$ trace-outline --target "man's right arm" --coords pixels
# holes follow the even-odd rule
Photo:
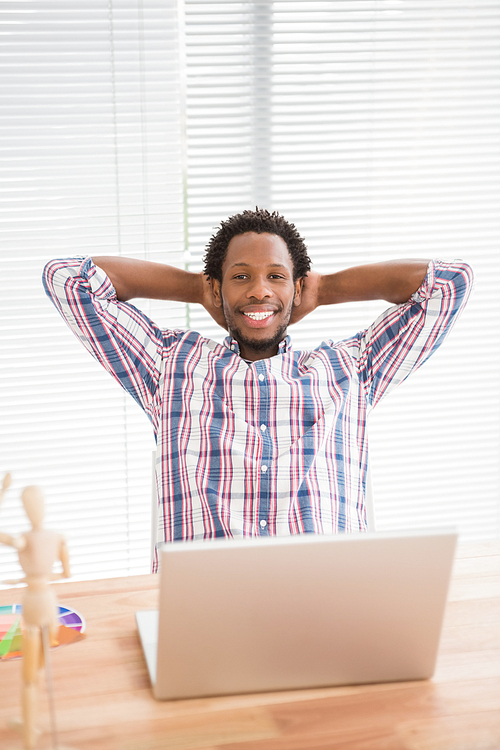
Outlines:
[[[118,300],[113,285],[103,269],[96,267],[91,258],[77,257],[50,261],[44,268],[43,282],[47,294],[67,324],[83,345],[118,382],[131,394],[153,420],[155,416],[155,402],[161,367],[162,358],[166,349],[176,341],[175,331],[163,332],[143,313],[132,305]]]
[[[173,267],[137,260],[101,256],[94,258],[81,258],[57,259],[48,263],[44,270],[43,281],[46,292],[68,325],[84,346],[102,365],[137,401],[155,423],[157,416],[157,390],[163,358],[177,340],[179,331],[163,331],[140,310],[124,300],[133,297],[168,299],[186,302],[191,301],[201,303],[220,325],[225,326],[220,309],[215,307],[210,285],[204,273],[194,274]]]
[[[94,256],[93,263],[104,271],[114,286],[118,300],[122,302],[137,298],[177,301],[187,303],[201,304],[221,327],[226,327],[221,309],[214,305],[210,283],[204,273],[195,273],[164,264],[135,259],[110,256]]]
[[[93,263],[103,270],[111,281],[115,289],[118,300],[123,302],[136,298],[159,299],[193,303],[200,302],[202,297],[202,274],[193,273],[174,267],[159,263],[129,258],[106,256],[92,256]]]

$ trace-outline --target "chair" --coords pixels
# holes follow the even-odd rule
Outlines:
[[[368,459],[365,493],[365,505],[367,525],[367,532],[373,532],[376,530],[375,515],[373,491],[370,462]]]
[[[152,453],[152,485],[151,508],[151,558],[150,556],[151,564],[151,570],[153,565],[154,559],[157,535],[159,513],[158,510],[158,501],[156,483],[156,449]]]

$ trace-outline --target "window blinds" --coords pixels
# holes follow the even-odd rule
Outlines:
[[[41,287],[41,269],[49,258],[93,254],[120,254],[184,265],[184,231],[180,79],[176,7],[174,3],[125,1],[47,2],[11,2],[2,19],[1,73],[2,145],[2,178],[0,197],[2,295],[1,304],[0,474],[10,469],[15,481],[0,510],[0,528],[16,532],[27,527],[19,502],[20,489],[29,484],[41,484],[47,499],[47,524],[63,532],[68,538],[72,572],[79,576],[110,575],[148,571],[149,563],[152,431],[147,417],[82,348],[58,316]],[[185,306],[162,305],[161,316],[153,304],[143,306],[153,317],[186,326]],[[14,553],[0,548],[0,579],[12,576],[18,568]]]
[[[16,483],[0,510],[0,528],[15,531],[26,526],[17,501],[22,486],[41,483],[48,498],[48,523],[68,535],[74,573],[86,577],[145,571],[148,565],[151,431],[146,417],[72,338],[45,297],[39,281],[42,265],[51,257],[90,253],[130,255],[200,269],[204,245],[222,218],[255,204],[277,210],[295,223],[308,244],[315,269],[326,272],[361,263],[403,257],[462,257],[473,263],[477,286],[468,308],[442,350],[371,415],[372,463],[378,529],[454,523],[466,538],[486,538],[500,534],[498,490],[498,329],[496,297],[499,185],[499,5],[495,2],[375,0],[228,2],[93,0],[86,2],[10,2],[2,20],[2,178],[0,198],[2,292],[1,301],[0,471],[13,470]],[[320,309],[290,330],[296,347],[310,347],[324,338],[341,339],[366,326],[385,307],[383,302]],[[138,301],[161,326],[196,328],[220,340],[225,334],[198,308]],[[17,569],[14,554],[0,549],[2,578]]]
[[[467,539],[500,534],[498,487],[498,314],[495,302],[498,255],[500,64],[498,41],[500,10],[495,2],[415,2],[391,0],[341,2],[197,3],[186,0],[186,18],[189,240],[192,259],[200,260],[203,243],[220,217],[255,204],[277,209],[295,223],[307,241],[315,269],[324,272],[359,264],[401,257],[467,259],[476,271],[476,289],[468,308],[444,347],[412,378],[377,407],[371,417],[371,455],[377,529],[454,524]],[[342,339],[367,326],[386,305],[381,302],[320,309],[290,330],[296,347],[311,347],[323,338]],[[203,331],[210,324],[203,312],[192,311],[192,318]],[[265,177],[265,193],[254,176],[255,171]],[[255,21],[259,11],[265,15],[265,25]],[[246,67],[239,56],[249,48]]]

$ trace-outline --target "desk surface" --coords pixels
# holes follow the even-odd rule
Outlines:
[[[152,696],[134,619],[135,610],[157,607],[157,579],[153,575],[56,585],[60,603],[77,609],[87,618],[87,639],[53,652],[52,660],[59,742],[80,750],[327,750],[498,750],[500,746],[500,544],[485,543],[459,547],[443,632],[436,674],[431,681],[397,683],[165,702],[156,702]],[[20,747],[16,732],[7,728],[7,722],[20,712],[20,661],[0,662],[0,748]],[[18,602],[21,597],[20,589],[0,590],[0,605]],[[42,728],[48,728],[48,708],[43,682],[40,707]],[[47,738],[40,739],[39,748],[51,747]]]

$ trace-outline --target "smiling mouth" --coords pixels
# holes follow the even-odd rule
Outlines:
[[[258,321],[259,320],[264,320],[274,315],[274,311],[267,311],[263,312],[244,312],[243,315],[250,318],[250,319]]]

